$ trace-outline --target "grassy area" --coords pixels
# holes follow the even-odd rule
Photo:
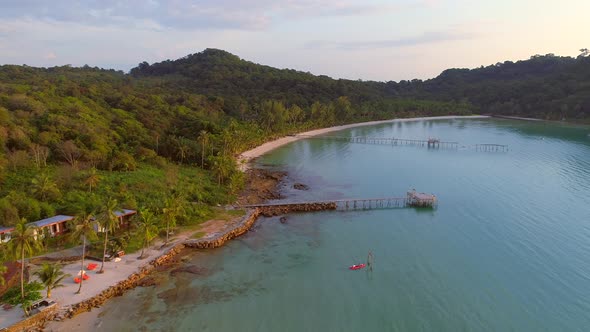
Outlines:
[[[40,170],[32,167],[23,167],[17,172],[9,172],[1,179],[0,196],[0,211],[6,215],[24,217],[29,221],[34,221],[60,214],[77,216],[87,213],[97,214],[110,196],[118,201],[118,207],[137,210],[149,209],[157,216],[160,229],[165,228],[165,221],[162,215],[166,200],[169,196],[181,194],[184,199],[184,215],[177,220],[177,227],[195,227],[207,220],[216,218],[224,210],[216,207],[233,200],[226,187],[218,185],[217,180],[211,173],[195,166],[170,164],[164,165],[154,165],[147,163],[140,163],[136,170],[123,172],[95,171],[74,168],[69,166],[47,166]],[[63,236],[46,240],[45,247],[41,254],[62,250],[80,244]],[[33,186],[42,176],[46,176],[51,190],[43,200]],[[132,235],[125,251],[132,252],[141,249],[141,241]],[[93,173],[98,177],[92,188],[88,184],[88,179]]]
[[[216,214],[215,219],[219,219],[227,221],[233,220],[233,219],[244,216],[246,215],[246,211],[242,209],[231,210],[219,209],[218,209]]]
[[[96,215],[109,196],[117,200],[119,208],[139,210],[148,209],[156,215],[159,229],[165,229],[166,225],[163,215],[166,199],[173,195],[181,194],[184,198],[184,215],[177,219],[177,225],[173,228],[175,233],[198,231],[204,221],[215,219],[228,221],[244,215],[245,210],[227,210],[221,206],[234,199],[225,186],[220,186],[210,172],[194,166],[169,164],[164,166],[140,163],[136,170],[124,172],[94,171],[99,180],[90,189],[87,180],[91,171],[64,166],[49,166],[42,169],[25,168],[18,172],[7,173],[0,191],[0,195],[6,195],[4,199],[22,202],[22,210],[27,212],[23,215],[29,222],[60,214],[79,216],[84,212]],[[44,201],[34,199],[35,191],[31,189],[33,180],[42,173],[48,176],[56,185],[57,191]],[[35,255],[43,255],[80,245],[79,241],[69,238],[66,234],[53,238],[49,238],[44,241],[44,248]],[[132,227],[131,231],[119,230],[108,238],[125,237],[125,252],[132,253],[142,250],[142,240]],[[91,256],[102,257],[102,238],[93,245]],[[198,238],[203,236],[203,232],[196,232],[193,237]],[[133,223],[139,220],[138,215]]]
[[[203,237],[205,234],[206,236],[206,232],[200,231],[195,233],[190,237],[194,239],[199,239]]]
[[[234,200],[225,186],[219,186],[212,173],[195,166],[170,164],[157,166],[147,163],[140,163],[135,171],[95,171],[79,169],[65,165],[45,167],[39,170],[31,167],[23,167],[17,172],[7,172],[1,180],[0,195],[0,211],[8,216],[24,217],[29,221],[35,221],[58,214],[75,215],[94,212],[100,209],[109,197],[115,198],[121,208],[137,209],[149,209],[157,214],[162,212],[166,198],[174,194],[182,194],[190,204],[186,210],[186,216],[179,224],[197,223],[215,216],[210,207],[225,204]],[[38,183],[44,179],[46,192],[40,193]],[[95,177],[92,188],[88,183],[90,177]],[[6,224],[14,224],[14,220],[2,222]]]

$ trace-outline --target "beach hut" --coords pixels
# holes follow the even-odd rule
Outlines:
[[[120,227],[124,228],[129,227],[130,218],[138,212],[135,210],[125,209],[120,210],[114,211],[114,214],[119,218],[120,222]],[[104,232],[104,228],[99,224],[98,223],[95,227],[95,231],[99,232],[100,233]]]
[[[37,226],[41,232],[39,232],[41,239],[45,233],[50,235],[51,237],[62,234],[68,231],[67,223],[75,218],[74,216],[62,215],[58,215],[53,217],[52,217],[29,223],[28,225]]]
[[[120,219],[120,223],[121,227],[125,227],[129,228],[130,224],[131,217],[137,213],[137,211],[135,210],[125,209],[121,209],[123,210],[115,211],[115,215]]]

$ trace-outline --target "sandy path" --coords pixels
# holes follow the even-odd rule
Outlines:
[[[428,120],[468,119],[472,119],[489,118],[489,116],[471,115],[473,116],[450,116],[428,117],[407,118],[403,119],[396,119],[377,121],[364,122],[318,129],[297,134],[304,136],[315,136],[351,128],[381,124],[385,123],[406,122]],[[286,136],[273,141],[268,142],[248,151],[242,153],[238,158],[238,163],[242,171],[248,170],[248,163],[252,160],[265,154],[277,148],[287,144],[304,138],[305,137],[290,136]]]

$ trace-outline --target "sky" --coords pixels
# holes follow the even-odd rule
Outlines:
[[[0,0],[0,63],[47,67],[65,65],[79,66],[88,65],[127,71],[142,61],[152,63],[200,52],[207,48],[223,49],[250,61],[279,68],[290,68],[336,78],[387,81],[433,78],[448,68],[472,68],[499,62],[527,59],[532,55],[552,53],[565,56],[578,56],[580,48],[590,48],[590,1],[586,0],[495,0],[491,1],[399,0],[392,1],[376,0],[192,0],[128,0]]]

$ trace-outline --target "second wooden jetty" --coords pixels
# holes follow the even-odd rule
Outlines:
[[[436,138],[430,138],[427,140],[412,139],[396,138],[387,138],[356,136],[349,137],[343,136],[321,136],[303,135],[300,134],[292,136],[313,139],[328,139],[346,141],[351,143],[372,144],[376,144],[398,146],[408,145],[415,146],[422,146],[430,148],[442,148],[457,149],[460,143],[456,142],[450,142],[442,141]]]
[[[350,137],[344,136],[333,136],[329,135],[323,136],[317,136],[296,134],[291,136],[312,139],[326,139],[344,141],[352,143],[384,145],[399,146],[415,146],[426,147],[429,149],[459,149],[459,147],[464,148],[473,148],[477,151],[484,152],[508,152],[508,146],[499,144],[478,144],[466,146],[461,145],[457,142],[442,141],[437,138],[429,138],[426,140],[413,139],[377,137],[354,136]]]
[[[240,206],[240,208],[258,208],[263,216],[273,216],[296,212],[308,212],[330,210],[358,210],[381,209],[416,207],[429,208],[435,208],[438,202],[437,198],[434,194],[420,193],[413,190],[407,192],[405,197],[362,198],[354,199],[344,199],[321,201],[293,202],[285,202],[261,204],[256,204]]]

